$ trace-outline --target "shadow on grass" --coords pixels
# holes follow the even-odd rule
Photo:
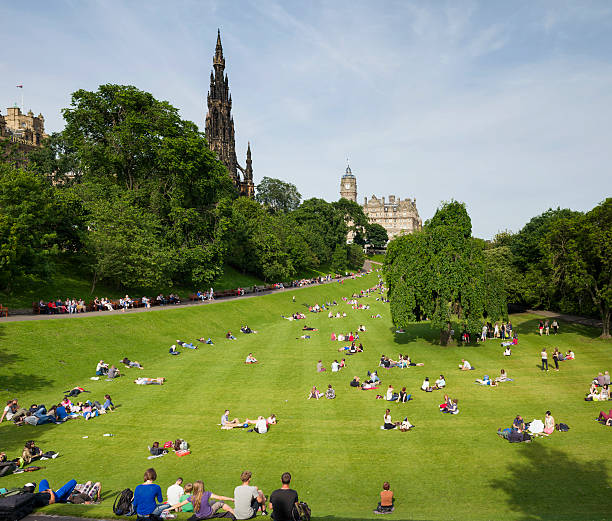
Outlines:
[[[508,508],[517,514],[516,521],[537,521],[605,519],[609,512],[609,496],[607,460],[603,457],[598,461],[582,462],[557,449],[547,447],[537,444],[523,445],[516,447],[524,459],[523,463],[513,463],[507,470],[503,479],[496,479],[490,482],[491,486],[506,492]]]
[[[546,338],[551,342],[555,342],[555,339],[561,337],[565,334],[574,333],[592,339],[597,338],[601,333],[599,328],[593,327],[571,322],[567,322],[559,319],[559,332],[556,336],[550,329],[550,334],[547,338],[543,333],[542,338]],[[513,317],[510,317],[513,322],[514,330],[518,331],[520,343],[520,335],[539,335],[539,324],[540,320],[545,321],[546,317],[539,318],[537,315],[528,315],[534,318],[514,323]],[[548,319],[550,324],[555,319]]]
[[[11,397],[18,397],[19,392],[42,389],[50,385],[52,381],[41,374],[26,374],[16,371],[11,367],[27,359],[19,354],[0,349],[0,367],[3,373],[0,377],[0,392],[6,392],[10,393]],[[2,336],[1,329],[0,327],[0,336]]]

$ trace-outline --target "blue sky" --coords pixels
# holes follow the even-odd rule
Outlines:
[[[44,114],[48,131],[62,130],[61,109],[69,105],[71,93],[80,88],[94,90],[102,83],[132,84],[179,108],[183,117],[197,123],[203,131],[206,98],[217,29],[221,29],[236,126],[238,159],[243,165],[247,142],[251,141],[256,184],[265,175],[295,183],[303,197],[338,198],[339,182],[348,158],[358,183],[359,202],[370,195],[415,197],[423,221],[431,217],[442,200],[465,200],[472,218],[474,234],[487,239],[503,229],[518,231],[530,218],[553,206],[586,211],[612,193],[612,3],[608,1],[378,1],[279,2],[272,0],[215,1],[57,0],[1,3],[3,52],[0,56],[0,111],[19,101],[21,93],[14,85],[24,84],[25,107]]]

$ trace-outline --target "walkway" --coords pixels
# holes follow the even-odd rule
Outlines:
[[[565,314],[550,311],[542,310],[526,310],[526,313],[528,313],[554,319],[562,320],[566,322],[575,323],[587,326],[599,328],[601,329],[603,326],[602,321],[597,319]]]
[[[124,312],[120,310],[106,311],[93,311],[84,313],[70,314],[15,314],[0,318],[0,323],[25,321],[48,320],[76,319],[89,317],[126,315],[136,313],[149,312],[153,312],[170,309],[179,309],[188,307],[212,304],[218,302],[252,298],[264,295],[297,290],[317,286],[323,284],[338,283],[338,278],[320,283],[314,283],[299,287],[293,287],[265,290],[255,293],[217,298],[211,301],[189,301],[173,305],[157,306],[149,308],[142,307],[129,309]],[[365,261],[363,269],[369,272],[368,261]],[[351,275],[350,277],[343,277],[339,280],[351,279]]]

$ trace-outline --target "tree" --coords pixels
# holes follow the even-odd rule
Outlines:
[[[301,197],[295,185],[283,181],[279,179],[264,177],[257,187],[256,200],[262,204],[266,205],[274,212],[281,212],[286,213],[296,209],[300,206]]]
[[[446,345],[452,325],[452,320],[456,317],[470,333],[476,334],[480,331],[484,318],[496,320],[506,315],[504,294],[499,292],[494,299],[488,293],[502,291],[502,288],[488,286],[485,262],[482,245],[471,237],[471,222],[463,203],[453,201],[442,205],[431,220],[425,223],[423,231],[397,238],[389,244],[385,258],[384,271],[388,286],[393,322],[397,328],[406,328],[411,321],[429,318],[432,326],[440,331],[440,342]]]
[[[545,254],[553,275],[554,283],[563,287],[577,297],[586,293],[598,311],[602,320],[602,331],[601,338],[610,338],[610,321],[612,302],[612,198],[608,198],[586,214],[577,214],[557,220],[550,228],[543,242]]]
[[[377,223],[371,223],[366,226],[367,242],[369,244],[374,248],[379,249],[385,248],[389,240],[387,232],[384,227]]]
[[[29,276],[47,276],[52,270],[54,257],[60,250],[62,239],[58,237],[57,229],[61,226],[64,218],[62,205],[56,200],[54,190],[44,178],[36,173],[15,168],[8,164],[0,163],[0,288],[9,290],[19,278]]]

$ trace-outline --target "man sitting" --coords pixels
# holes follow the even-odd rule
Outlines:
[[[240,477],[242,484],[236,487],[234,491],[234,515],[237,520],[244,520],[254,518],[260,509],[263,515],[267,515],[265,503],[265,497],[262,491],[255,486],[250,485],[252,474],[250,471],[243,471]]]
[[[102,376],[107,374],[108,372],[109,366],[102,360],[100,360],[97,365],[96,368],[96,373],[95,371],[96,376]]]
[[[473,368],[471,365],[467,360],[463,359],[462,360],[462,364],[458,366],[463,371],[472,370]]]
[[[258,362],[258,360],[254,357],[252,353],[249,353],[245,361],[246,364],[253,364]]]

